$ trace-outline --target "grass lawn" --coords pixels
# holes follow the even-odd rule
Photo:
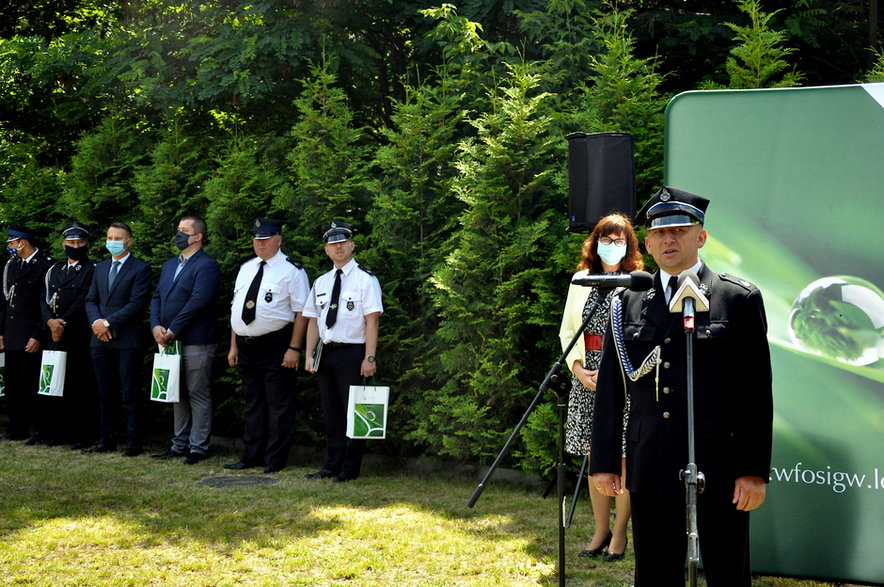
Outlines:
[[[465,506],[478,481],[470,478],[444,479],[369,467],[357,482],[339,484],[302,478],[316,467],[293,466],[272,477],[256,471],[234,476],[221,465],[236,459],[230,455],[217,455],[197,465],[112,454],[85,455],[65,447],[28,447],[18,441],[0,441],[0,585],[70,586],[167,585],[206,586],[243,585],[356,585],[360,586],[491,585],[557,585],[558,550],[555,502],[531,491],[492,481],[473,510]],[[633,558],[631,545],[624,560],[615,563],[591,562],[576,556],[590,536],[591,514],[583,501],[567,534],[567,579],[569,585],[619,586],[631,584]],[[756,587],[810,587],[824,584],[786,579],[757,578]],[[227,482],[276,481],[266,485],[217,487],[207,484],[222,476]]]

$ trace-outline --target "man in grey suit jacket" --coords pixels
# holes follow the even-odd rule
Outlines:
[[[86,302],[86,309],[94,336],[91,341],[91,351],[99,392],[101,428],[99,444],[87,452],[99,453],[115,451],[117,443],[116,418],[121,394],[127,409],[127,448],[123,454],[127,456],[137,456],[143,452],[143,435],[142,412],[144,400],[138,389],[138,376],[144,349],[144,329],[143,321],[150,296],[151,271],[148,264],[136,258],[129,252],[132,242],[132,232],[127,224],[115,221],[108,227],[106,246],[112,257],[97,264]]]

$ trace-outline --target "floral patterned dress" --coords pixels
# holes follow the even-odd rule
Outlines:
[[[572,374],[572,388],[569,397],[565,443],[565,449],[569,454],[584,455],[590,452],[593,411],[595,396],[595,391],[588,389]],[[586,332],[603,337],[609,322],[610,304],[614,289],[608,289],[587,326]],[[601,359],[601,351],[587,349],[584,366],[591,370],[598,370]],[[592,288],[584,307],[582,319],[586,319],[594,304],[601,297],[598,288]],[[624,413],[623,453],[625,457],[625,432],[628,419],[629,405],[628,396]]]

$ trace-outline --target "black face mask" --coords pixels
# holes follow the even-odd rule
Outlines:
[[[64,247],[65,253],[69,259],[76,261],[83,261],[88,259],[88,246],[76,248],[65,245]]]
[[[175,237],[175,243],[179,250],[185,250],[189,245],[188,241],[192,235],[190,235],[181,231],[178,231]]]

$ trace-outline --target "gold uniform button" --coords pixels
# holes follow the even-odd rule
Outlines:
[[[670,363],[667,361],[663,363],[663,367],[666,369],[669,369],[670,367]]]
[[[663,393],[665,394],[669,394],[670,392],[671,391],[669,387],[664,387],[663,389]]]
[[[663,417],[664,419],[668,419],[670,418],[670,414],[668,411],[663,413]]]
[[[664,344],[669,344],[671,341],[671,339],[667,337],[667,338],[664,339]]]

